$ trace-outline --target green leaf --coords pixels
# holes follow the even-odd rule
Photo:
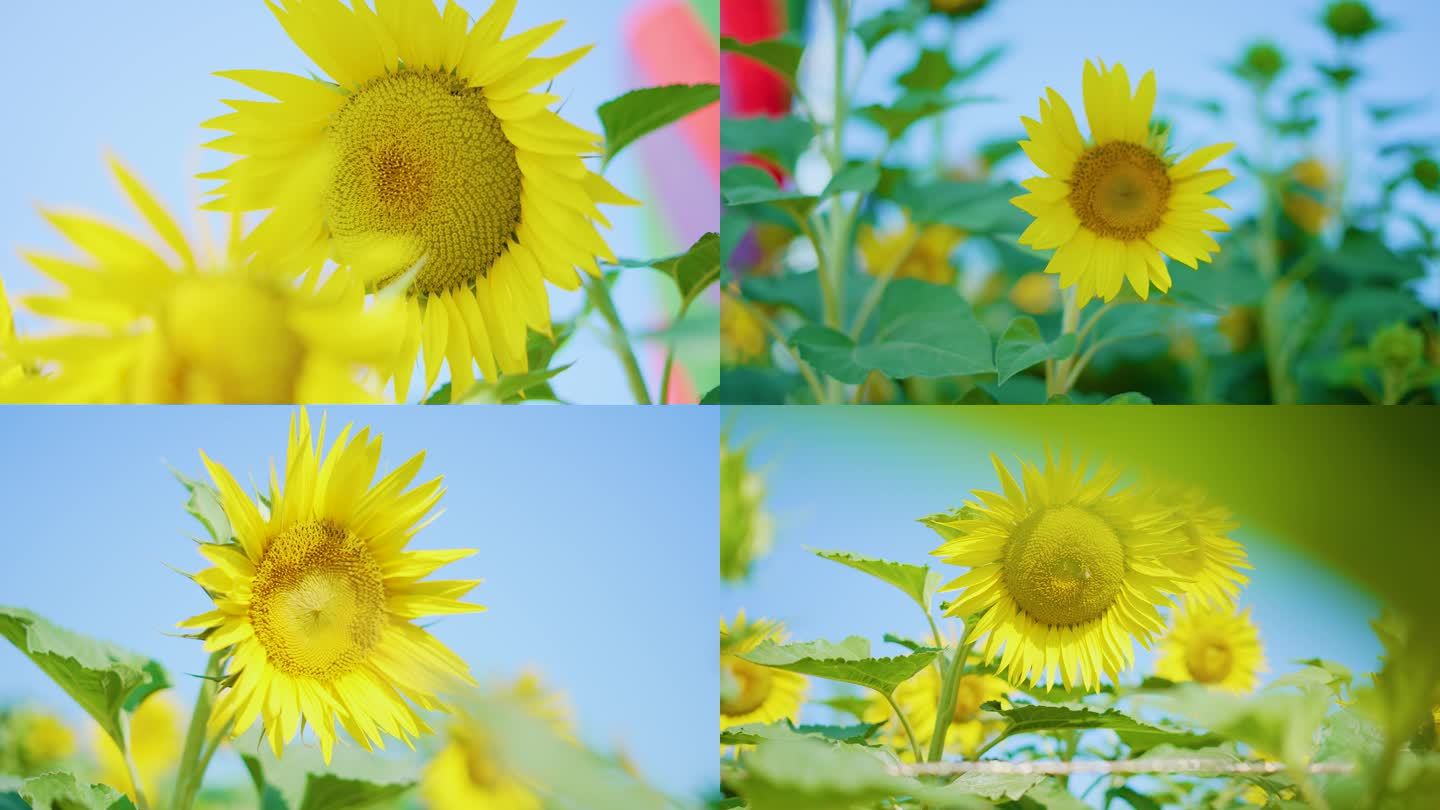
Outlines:
[[[863,744],[869,741],[885,723],[865,723],[844,726],[826,725],[807,725],[793,726],[785,719],[767,724],[748,724],[729,728],[721,731],[721,745],[753,745],[763,741],[790,740],[805,737],[814,737],[835,742]]]
[[[1118,786],[1106,790],[1107,808],[1114,799],[1119,799],[1123,801],[1135,810],[1163,810],[1162,805],[1151,798],[1139,792],[1127,785]]]
[[[871,658],[869,641],[857,636],[850,636],[838,644],[822,641],[779,645],[768,641],[740,657],[753,663],[792,672],[859,685],[890,695],[894,689],[930,664],[940,651],[935,649],[889,658]]]
[[[791,334],[789,343],[804,361],[817,370],[842,382],[856,384],[864,382],[871,368],[860,364],[855,358],[855,344],[848,336],[827,327],[816,325],[805,325]]]
[[[1001,774],[972,772],[963,774],[951,784],[993,801],[1020,800],[1024,795],[1047,778],[1042,774]]]
[[[738,165],[726,169],[721,175],[721,194],[727,206],[744,206],[765,203],[773,203],[788,211],[797,219],[803,219],[818,198],[795,191],[786,191],[779,188],[773,176],[758,167],[747,165]]]
[[[815,272],[797,272],[778,275],[747,278],[742,282],[742,291],[746,300],[786,307],[800,314],[807,322],[817,324],[823,322],[822,294],[819,275]],[[845,280],[846,299],[844,305],[846,322],[852,320],[865,293],[874,282],[873,277],[858,273],[849,273]]]
[[[859,555],[848,552],[810,549],[819,557],[833,561],[870,575],[897,588],[907,595],[928,613],[941,579],[940,574],[923,565],[915,565]]]
[[[1251,695],[1232,695],[1191,683],[1183,683],[1161,695],[1161,706],[1223,738],[1249,745],[1292,766],[1308,762],[1315,748],[1314,738],[1328,707],[1328,697],[1324,689],[1266,689]]]
[[[718,84],[678,84],[637,89],[600,105],[596,111],[604,130],[606,151],[602,165],[607,164],[627,146],[646,135],[719,101],[720,93]]]
[[[893,200],[910,211],[912,220],[918,225],[942,224],[961,229],[971,234],[1004,233],[1021,233],[1030,223],[1031,217],[1010,203],[1010,199],[1024,193],[1024,189],[1013,183],[939,181],[925,184],[903,186],[895,191]]]
[[[990,372],[994,370],[989,335],[971,314],[918,313],[895,319],[858,346],[847,336],[825,327],[807,326],[793,333],[790,342],[808,363],[842,382],[858,384],[873,370],[895,379],[918,377],[946,377]]]
[[[79,704],[124,751],[126,745],[120,714],[134,694],[146,695],[170,684],[163,668],[156,662],[113,645],[63,629],[24,609],[0,606],[0,632]]]
[[[17,791],[34,810],[134,810],[135,806],[126,796],[103,784],[82,784],[69,772],[51,772],[24,781]]]
[[[267,783],[264,776],[263,766],[259,759],[253,756],[242,754],[242,760],[250,776],[256,790],[261,810],[288,810],[288,806],[279,790],[274,786]]]
[[[877,104],[856,108],[855,114],[883,130],[890,141],[898,141],[910,127],[922,120],[957,107],[995,101],[994,97],[984,96],[950,97],[938,92],[923,90],[911,90],[890,104]]]
[[[1095,325],[1092,339],[1097,342],[1119,340],[1165,333],[1169,326],[1172,318],[1176,312],[1175,308],[1153,303],[1140,303],[1118,304],[1102,315]]]
[[[1153,403],[1151,399],[1145,395],[1137,392],[1127,392],[1115,395],[1104,400],[1101,404],[1110,405],[1152,405]]]
[[[171,473],[190,494],[184,508],[204,526],[212,541],[223,544],[235,541],[231,525],[222,507],[218,492],[210,483],[187,477],[177,469],[171,467]]]
[[[456,404],[487,404],[512,403],[525,399],[522,395],[547,383],[574,364],[570,363],[546,369],[519,374],[502,375],[495,383],[481,382],[474,384]]]
[[[962,788],[928,786],[917,780],[893,775],[888,771],[893,759],[887,752],[860,746],[837,744],[814,738],[762,743],[744,757],[745,777],[738,781],[737,789],[747,799],[750,810],[853,810],[872,807],[881,800],[909,797],[921,802],[931,810],[979,810],[990,807],[989,803]]]
[[[855,25],[854,30],[867,51],[871,51],[881,42],[893,34],[913,30],[925,18],[929,11],[929,0],[907,0],[897,7],[887,9]]]
[[[1001,59],[1008,50],[1008,45],[1000,44],[986,49],[976,58],[959,69],[953,79],[957,82],[964,82],[981,74]]]
[[[1354,281],[1380,283],[1400,283],[1423,277],[1425,268],[1417,257],[1398,255],[1388,247],[1377,232],[1351,228],[1346,232],[1338,249],[1321,261],[1325,268]]]
[[[861,695],[840,695],[833,697],[816,701],[837,711],[850,715],[858,720],[863,721],[871,706],[871,700]]]
[[[1072,333],[1062,335],[1053,342],[1046,342],[1041,336],[1038,324],[1031,316],[1021,316],[1012,320],[996,346],[995,366],[998,374],[998,383],[1003,384],[1017,373],[1047,360],[1060,360],[1072,356],[1076,347],[1076,336]]]
[[[910,90],[927,91],[941,91],[958,75],[958,71],[950,61],[948,50],[936,49],[926,49],[921,51],[914,66],[905,73],[900,75],[897,80],[900,85]]]
[[[720,384],[706,395],[701,404],[785,404],[789,395],[804,383],[798,375],[777,369],[741,366],[722,369]]]
[[[821,195],[822,199],[846,192],[858,192],[865,194],[872,192],[880,182],[881,176],[879,167],[872,163],[850,162],[835,174]]]
[[[720,242],[718,233],[710,232],[703,235],[684,253],[668,257],[650,260],[621,260],[618,264],[623,267],[651,267],[667,276],[674,282],[686,305],[718,279],[720,271]]]
[[[775,70],[792,86],[795,81],[795,75],[804,53],[804,45],[797,40],[787,37],[750,43],[743,43],[731,37],[721,37],[721,51],[738,54],[755,60]]]
[[[815,136],[814,128],[806,121],[792,114],[778,117],[761,116],[741,118],[722,118],[720,133],[722,148],[741,154],[758,156],[773,161],[788,173],[792,173],[799,158]]]
[[[1087,708],[1071,706],[1033,705],[1017,705],[1006,709],[996,701],[985,704],[986,709],[999,713],[1009,721],[1006,731],[1007,736],[1029,733],[1092,729],[1108,729],[1114,731],[1136,756],[1156,746],[1167,745],[1182,748],[1202,748],[1216,745],[1224,740],[1214,735],[1199,734],[1142,723],[1115,709],[1100,712]]]
[[[371,807],[397,799],[414,787],[415,782],[376,783],[358,779],[345,778],[329,773],[310,773],[307,777],[304,795],[299,810],[344,810]]]

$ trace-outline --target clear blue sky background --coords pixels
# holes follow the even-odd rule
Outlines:
[[[752,407],[726,409],[725,423],[735,444],[750,443],[755,467],[766,475],[767,507],[776,524],[774,552],[757,564],[753,578],[742,586],[721,588],[721,616],[733,616],[737,610],[786,622],[792,641],[838,640],[850,634],[867,637],[878,654],[899,654],[903,649],[881,641],[886,632],[921,639],[929,631],[916,605],[898,591],[859,572],[814,556],[807,548],[841,550],[917,564],[933,563],[947,581],[964,572],[928,556],[940,540],[916,519],[962,505],[972,489],[1000,489],[988,456],[993,452],[1013,466],[1016,457],[1043,458],[1043,448],[1032,442],[925,426],[914,411],[900,408],[826,410]],[[1242,527],[1234,536],[1245,545],[1255,568],[1240,604],[1252,608],[1270,667],[1267,680],[1294,669],[1293,660],[1320,657],[1345,664],[1358,674],[1374,670],[1379,649],[1367,622],[1379,612],[1372,599],[1276,539],[1245,528],[1245,515],[1236,515]],[[1137,672],[1152,672],[1154,654],[1138,649]],[[836,722],[828,710],[812,709],[808,721]],[[815,694],[824,694],[830,685],[817,682]]]
[[[691,795],[714,782],[714,704],[717,664],[713,630],[718,577],[716,563],[718,410],[705,408],[428,408],[329,408],[333,435],[346,421],[375,427],[385,438],[382,472],[426,449],[425,479],[443,474],[448,489],[441,517],[418,535],[414,548],[476,547],[480,553],[445,569],[453,578],[483,578],[472,598],[490,608],[486,613],[442,618],[432,630],[481,676],[510,677],[531,666],[567,696],[584,738],[606,749],[623,749],[662,788]],[[24,606],[64,626],[155,656],[168,668],[188,708],[205,656],[197,641],[166,636],[177,621],[207,609],[204,593],[164,564],[195,572],[205,565],[189,539],[204,531],[183,509],[184,493],[165,465],[201,474],[200,448],[229,467],[239,480],[264,480],[272,457],[283,466],[290,408],[7,408],[0,417],[0,515],[4,515],[0,603]],[[9,644],[0,644],[0,703],[30,699],[83,718],[62,692]],[[221,768],[243,780],[233,753]]]
[[[102,162],[104,149],[114,149],[154,188],[168,208],[184,213],[203,190],[194,173],[223,166],[228,157],[199,146],[221,134],[199,128],[201,122],[226,112],[220,98],[252,97],[238,84],[212,75],[215,71],[248,68],[308,73],[314,68],[260,0],[217,2],[162,0],[117,3],[106,0],[6,3],[0,71],[14,79],[6,83],[5,126],[0,132],[0,151],[11,157],[0,170],[0,276],[11,294],[31,292],[50,283],[18,258],[17,248],[60,249],[65,243],[37,214],[35,204],[76,207],[130,223],[137,222]],[[635,87],[622,36],[625,18],[640,0],[521,2],[510,27],[512,34],[562,17],[568,24],[540,50],[546,56],[593,43],[596,47],[574,68],[556,79],[552,92],[564,98],[563,115],[578,125],[600,132],[596,106]],[[631,402],[619,363],[593,330],[578,336],[556,362],[582,360],[555,380],[560,397],[585,402]],[[669,255],[689,245],[672,242],[650,224],[655,213],[626,207],[607,214],[616,227],[607,236],[617,256],[642,258]],[[631,273],[616,291],[623,318],[639,332],[661,323],[661,276],[643,270]],[[647,194],[636,149],[619,157],[606,173],[620,188],[643,200]],[[583,295],[550,289],[555,317],[576,311]],[[472,0],[464,5],[476,15],[489,7],[487,0]],[[21,317],[20,328],[33,328],[38,321]]]
[[[1278,105],[1301,85],[1315,86],[1321,80],[1313,64],[1335,61],[1328,33],[1316,21],[1325,3],[1320,0],[1208,0],[1204,2],[1152,2],[1148,0],[1096,0],[1092,2],[1061,2],[1057,0],[992,0],[989,10],[965,24],[949,47],[954,64],[965,65],[993,45],[1008,45],[1006,57],[958,94],[998,96],[998,102],[966,106],[946,116],[944,153],[952,163],[969,163],[979,143],[999,137],[1024,138],[1020,116],[1038,117],[1038,100],[1049,85],[1068,99],[1085,132],[1080,73],[1086,58],[1124,63],[1133,83],[1147,70],[1155,70],[1159,91],[1157,113],[1176,123],[1171,146],[1184,151],[1219,141],[1237,141],[1237,152],[1257,159],[1260,140],[1247,87],[1225,72],[1248,44],[1263,37],[1276,42],[1289,57],[1292,66],[1273,91]],[[1375,152],[1385,143],[1424,139],[1440,147],[1440,104],[1432,71],[1419,67],[1434,62],[1434,40],[1440,32],[1440,4],[1415,0],[1370,0],[1378,16],[1393,23],[1391,29],[1370,38],[1358,53],[1365,74],[1355,82],[1355,127],[1351,200],[1370,201],[1378,197],[1381,177],[1390,177],[1391,165],[1380,166]],[[853,105],[889,102],[899,95],[893,79],[915,64],[916,40],[896,35],[872,53],[851,95]],[[1323,122],[1308,145],[1289,143],[1276,157],[1294,160],[1311,153],[1335,165],[1338,156],[1335,105],[1327,96],[1316,108]],[[832,45],[811,46],[803,72],[809,98],[822,110],[829,110]],[[1428,97],[1424,111],[1377,132],[1362,109],[1365,104],[1391,104]],[[1421,214],[1432,227],[1440,226],[1440,203],[1417,192],[1412,183],[1399,199],[1405,208]],[[932,127],[916,125],[901,153],[927,166],[932,149]],[[853,152],[872,153],[883,145],[883,136],[870,126],[857,123],[848,134]],[[1177,98],[1214,98],[1224,102],[1231,115],[1219,120],[1177,103]],[[828,43],[831,26],[827,2],[813,2],[810,27],[817,43]],[[1258,187],[1246,178],[1228,189],[1225,197],[1238,211],[1258,200]],[[896,3],[890,0],[855,0],[852,17],[859,22]],[[1036,173],[1022,154],[1001,168],[1004,176],[1018,179]],[[1440,276],[1432,266],[1426,295],[1432,306],[1440,305]],[[921,31],[927,46],[936,48],[942,37],[938,24]],[[851,77],[863,54],[858,40],[851,40]],[[1391,234],[1403,243],[1414,239],[1414,230],[1403,224]],[[1221,162],[1241,175],[1233,153]]]

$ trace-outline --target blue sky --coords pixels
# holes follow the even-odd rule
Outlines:
[[[329,408],[332,433],[347,421],[375,427],[385,438],[382,472],[426,449],[425,474],[445,476],[444,514],[417,537],[414,548],[478,548],[479,554],[444,569],[453,578],[484,578],[472,599],[489,607],[486,613],[443,618],[432,630],[470,664],[478,676],[510,676],[533,666],[547,683],[567,694],[584,738],[606,749],[623,748],[661,788],[690,794],[714,782],[714,700],[717,665],[713,628],[718,586],[716,558],[718,411],[706,408]],[[201,448],[242,480],[264,480],[272,457],[283,463],[290,408],[71,408],[8,408],[0,421],[0,514],[5,516],[0,602],[30,608],[56,623],[155,656],[167,667],[188,705],[195,691],[187,674],[203,670],[205,655],[196,641],[166,636],[176,621],[207,609],[205,595],[165,564],[196,572],[205,564],[189,540],[203,530],[183,511],[184,493],[166,466],[199,475]],[[0,645],[0,703],[31,700],[83,717],[62,692],[9,644]],[[237,760],[216,765],[242,779]]]
[[[32,292],[49,283],[19,259],[18,248],[61,249],[65,242],[37,215],[36,203],[92,211],[126,223],[138,222],[114,185],[101,157],[111,148],[147,181],[171,210],[188,212],[203,190],[193,174],[222,166],[227,157],[199,146],[219,134],[199,129],[199,123],[228,111],[218,100],[250,96],[235,83],[212,75],[217,70],[252,68],[308,73],[314,69],[260,0],[204,3],[172,0],[132,3],[80,0],[69,3],[7,3],[0,71],[16,79],[6,83],[6,126],[0,132],[0,151],[11,157],[0,171],[0,275],[11,295]],[[546,56],[592,43],[596,46],[576,67],[556,79],[552,92],[562,97],[564,117],[592,131],[601,131],[594,110],[600,104],[637,86],[621,34],[629,12],[645,4],[636,0],[521,2],[509,29],[514,33],[563,17],[568,24],[540,50]],[[556,362],[585,359],[555,380],[559,396],[585,402],[631,402],[621,368],[594,329],[581,335]],[[609,243],[618,256],[641,258],[669,255],[689,246],[665,237],[652,223],[655,212],[626,208],[613,210]],[[658,274],[639,269],[622,282],[616,294],[622,315],[635,331],[658,326],[662,286]],[[617,186],[643,199],[648,192],[640,167],[638,148],[620,156],[606,173]],[[583,295],[550,289],[556,317],[575,311]],[[477,14],[489,6],[486,0],[474,0],[464,5]],[[38,321],[21,316],[20,328],[34,328]]]

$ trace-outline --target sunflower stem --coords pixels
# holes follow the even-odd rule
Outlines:
[[[1074,354],[1072,356],[1055,364],[1046,366],[1047,376],[1046,384],[1047,399],[1067,394],[1073,384],[1072,369],[1075,363]],[[1061,336],[1077,333],[1079,329],[1080,313],[1081,308],[1077,303],[1076,288],[1073,286],[1063,291],[1063,304]]]
[[[777,344],[785,348],[792,358],[807,384],[817,404],[825,404],[825,391],[819,379],[795,348],[789,345],[784,334],[766,315],[737,295],[730,295],[729,300],[746,311]]]
[[[145,794],[135,765],[130,743],[134,739],[130,732],[128,718],[125,722],[124,737],[126,743],[122,748],[122,757],[135,799],[138,810],[149,810],[149,802]]]
[[[1266,92],[1258,88],[1255,95],[1255,114],[1262,131],[1260,180],[1264,194],[1259,226],[1260,230],[1256,261],[1261,276],[1271,287],[1262,301],[1261,326],[1268,379],[1274,404],[1294,404],[1299,398],[1289,372],[1287,325],[1278,312],[1289,293],[1288,284],[1280,279],[1277,242],[1278,236],[1277,209],[1279,203],[1272,162],[1272,135],[1266,111]]]
[[[928,753],[928,762],[938,762],[943,755],[945,742],[949,726],[952,720],[959,687],[971,646],[971,630],[974,622],[967,621],[961,639],[957,644],[949,666],[945,669],[936,716]]]
[[[224,650],[212,654],[207,664],[205,676],[202,680],[184,743],[170,810],[190,810],[203,779],[204,773],[219,741],[218,734],[215,741],[207,740],[207,731],[215,696],[218,691],[218,679],[224,659]]]
[[[637,404],[650,405],[651,401],[645,381],[622,321],[611,297],[608,286],[604,280],[591,278],[587,282],[587,294],[597,310],[611,328],[612,336],[612,346],[624,369],[631,392]]]
[[[909,722],[904,713],[896,702],[891,694],[882,692],[900,722],[909,742],[911,750],[916,762],[924,762],[916,737]]]

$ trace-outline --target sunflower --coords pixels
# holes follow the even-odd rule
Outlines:
[[[983,658],[998,661],[1000,674],[1034,683],[1062,681],[1067,689],[1077,683],[1097,691],[1102,673],[1113,679],[1133,662],[1133,639],[1146,646],[1165,625],[1159,609],[1182,587],[1183,577],[1162,561],[1181,548],[1177,522],[1168,510],[1151,505],[1133,486],[1116,489],[1121,469],[1105,463],[1087,477],[1085,463],[1076,464],[1063,452],[1058,465],[1048,452],[1043,470],[1028,462],[1022,465],[1023,490],[998,458],[992,457],[1004,494],[976,490],[977,501],[931,524],[946,541],[933,553],[951,564],[970,567],[968,572],[943,587],[960,592],[947,609],[948,616],[967,617],[982,613],[971,634],[983,641]]]
[[[428,765],[421,780],[421,793],[427,807],[433,810],[465,810],[484,807],[494,810],[542,810],[544,803],[529,786],[506,770],[495,749],[495,743],[471,726],[458,726],[451,731],[450,740]],[[530,710],[533,716],[561,735],[569,736],[574,732],[568,711],[558,695],[546,690],[534,674],[525,673],[503,691],[506,696]]]
[[[1291,183],[1282,196],[1282,206],[1287,216],[1302,230],[1311,235],[1319,235],[1326,227],[1331,211],[1327,203],[1331,185],[1330,173],[1324,162],[1314,158],[1307,158],[1296,163],[1288,170]]]
[[[1151,496],[1157,507],[1170,509],[1173,520],[1178,521],[1179,551],[1166,557],[1166,565],[1189,580],[1184,586],[1185,594],[1209,607],[1234,606],[1241,588],[1250,580],[1241,570],[1253,568],[1242,545],[1228,536],[1237,526],[1227,508],[1209,501],[1199,488],[1162,485],[1152,491]]]
[[[130,718],[129,746],[135,769],[146,797],[153,806],[158,802],[161,782],[173,775],[181,753],[183,732],[181,712],[169,695],[162,692],[150,696],[136,710]],[[96,726],[95,746],[100,768],[101,781],[135,799],[135,793],[123,755],[112,739]]]
[[[767,337],[761,323],[748,307],[756,304],[744,303],[737,297],[725,292],[721,298],[720,316],[721,357],[728,364],[738,364],[758,359],[765,354]]]
[[[1042,272],[1030,272],[1017,279],[1008,296],[1011,303],[1020,311],[1033,315],[1042,315],[1053,310],[1059,302],[1059,296],[1053,280]]]
[[[862,226],[857,237],[857,247],[863,259],[863,266],[870,275],[880,276],[893,269],[893,278],[911,278],[935,284],[947,285],[955,283],[957,272],[949,257],[966,236],[962,231],[944,225],[930,225],[921,230],[908,219],[898,231],[880,232],[870,225]]]
[[[215,609],[179,623],[181,627],[202,629],[207,652],[225,651],[227,687],[218,696],[209,728],[212,735],[229,725],[231,737],[244,733],[259,717],[277,758],[303,722],[315,731],[327,764],[336,738],[335,719],[362,747],[383,746],[382,731],[405,742],[429,730],[410,703],[427,710],[446,709],[435,695],[455,682],[473,683],[465,663],[413,620],[422,616],[482,611],[483,607],[459,601],[478,580],[423,580],[440,567],[473,554],[475,550],[404,551],[406,544],[426,523],[443,492],[439,478],[407,490],[424,460],[421,452],[372,485],[381,453],[381,437],[365,429],[351,437],[348,425],[325,456],[325,424],[314,437],[304,409],[292,418],[283,489],[273,473],[264,513],[244,492],[227,469],[202,454],[236,538],[232,544],[201,544],[201,552],[215,565],[194,577],[215,601]]]
[[[600,137],[568,123],[550,109],[561,97],[530,89],[546,84],[588,52],[589,46],[544,59],[529,56],[564,24],[559,21],[502,40],[517,0],[498,0],[471,27],[466,11],[450,0],[441,13],[433,0],[377,0],[374,11],[365,0],[282,0],[268,4],[287,33],[332,81],[271,71],[244,70],[219,73],[277,101],[226,101],[233,111],[204,125],[231,133],[208,146],[240,157],[208,178],[222,180],[209,207],[230,211],[270,211],[251,236],[251,246],[265,254],[299,254],[309,266],[331,258],[348,265],[379,243],[397,247],[389,268],[379,268],[377,285],[404,284],[409,326],[392,365],[397,399],[406,400],[412,369],[423,347],[426,391],[433,387],[442,364],[449,364],[454,399],[473,385],[475,362],[485,377],[528,371],[527,329],[552,334],[545,281],[570,291],[579,287],[578,267],[598,278],[598,260],[615,261],[594,223],[609,225],[596,204],[638,205],[584,165],[582,157],[602,152]],[[417,275],[402,279],[401,270],[423,260]]]
[[[75,403],[269,403],[375,401],[378,384],[365,385],[365,375],[376,379],[394,355],[393,341],[404,333],[403,301],[389,299],[367,310],[363,290],[347,272],[336,272],[321,282],[315,274],[296,284],[296,267],[241,259],[233,238],[228,256],[198,256],[176,222],[132,173],[112,158],[111,168],[130,201],[174,256],[168,257],[120,228],[84,215],[45,211],[43,216],[90,259],[84,262],[30,251],[22,255],[41,272],[64,286],[63,293],[25,297],[23,304],[37,314],[77,325],[78,329],[17,340],[12,350],[21,361],[45,371],[0,388],[6,400]]]
[[[946,734],[946,750],[970,758],[985,740],[1004,726],[1003,718],[980,709],[984,703],[1003,700],[1012,689],[1004,679],[989,674],[963,674],[958,685],[952,719]],[[942,681],[937,669],[930,666],[899,686],[894,693],[894,699],[909,721],[922,751],[927,748],[932,738],[941,689]],[[875,694],[863,718],[866,723],[884,723],[887,742],[903,760],[913,760],[913,754],[903,735],[903,731],[888,701]]]
[[[0,728],[5,731],[9,742],[0,746],[0,758],[13,757],[18,767],[17,774],[21,776],[32,776],[53,768],[56,763],[72,755],[76,747],[75,735],[70,728],[61,718],[46,711],[21,708],[7,717],[0,714]]]
[[[1251,619],[1249,609],[1236,613],[1233,608],[1212,609],[1187,600],[1183,608],[1176,612],[1171,630],[1161,643],[1155,674],[1172,681],[1194,681],[1231,692],[1242,693],[1253,691],[1257,685],[1259,676],[1266,668],[1257,628]]]
[[[25,373],[25,367],[15,356],[16,332],[11,308],[3,284],[3,279],[0,279],[0,392],[19,381]]]
[[[729,626],[723,618],[720,625],[721,643],[721,680],[720,729],[755,723],[768,723],[785,718],[795,720],[809,685],[804,676],[751,663],[738,656],[754,649],[765,640],[783,641],[784,629],[780,623],[766,620],[748,620],[742,610]]]
[[[1027,179],[1021,184],[1030,193],[1011,199],[1014,204],[1037,219],[1021,234],[1020,243],[1039,249],[1056,249],[1045,271],[1059,275],[1062,288],[1076,287],[1079,306],[1098,296],[1108,301],[1116,297],[1125,279],[1143,300],[1152,284],[1163,293],[1172,283],[1162,253],[1194,269],[1199,261],[1209,261],[1220,246],[1205,231],[1228,231],[1228,225],[1206,210],[1229,206],[1207,193],[1234,180],[1228,169],[1201,169],[1233,148],[1234,143],[1213,144],[1179,160],[1165,152],[1166,133],[1150,126],[1157,85],[1152,71],[1143,75],[1133,96],[1124,66],[1097,68],[1087,60],[1083,75],[1083,90],[1090,131],[1090,141],[1082,140],[1069,106],[1057,92],[1047,87],[1048,101],[1040,100],[1040,122],[1021,118],[1029,138],[1019,144],[1046,176]]]

